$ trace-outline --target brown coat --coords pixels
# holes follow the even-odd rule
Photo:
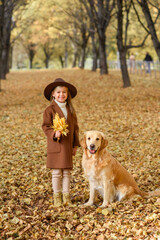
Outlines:
[[[77,118],[72,116],[68,105],[66,106],[68,115],[67,117],[67,121],[69,133],[65,136],[61,136],[60,141],[58,142],[54,140],[53,139],[55,132],[51,127],[53,124],[53,120],[57,112],[60,117],[64,117],[63,113],[60,108],[56,103],[57,102],[53,101],[50,106],[47,107],[44,112],[43,117],[43,121],[42,128],[47,137],[47,168],[67,168],[72,169],[73,165],[72,160],[72,151],[73,147],[78,146],[80,146],[79,139],[79,128],[77,122]]]

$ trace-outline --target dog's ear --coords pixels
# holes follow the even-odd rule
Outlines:
[[[104,149],[108,144],[108,140],[107,140],[105,135],[102,133],[101,132],[102,138],[101,143],[100,150]]]
[[[86,135],[85,133],[83,139],[80,140],[80,144],[85,150],[87,148],[86,141]]]

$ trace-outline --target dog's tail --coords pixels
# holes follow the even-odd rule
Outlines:
[[[148,192],[140,191],[140,195],[144,198],[148,198],[156,196],[160,196],[160,189],[156,189],[156,190]]]

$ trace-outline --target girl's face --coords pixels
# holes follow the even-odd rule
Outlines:
[[[52,94],[52,95],[58,102],[63,103],[67,100],[68,96],[68,88],[63,86],[59,86],[55,88]]]

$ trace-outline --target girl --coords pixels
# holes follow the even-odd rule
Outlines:
[[[51,101],[51,104],[45,110],[43,116],[43,121],[42,128],[47,137],[47,168],[53,169],[52,176],[52,184],[54,195],[54,205],[58,206],[62,205],[62,192],[63,194],[63,203],[67,205],[71,204],[69,192],[70,184],[70,171],[73,167],[72,160],[72,156],[76,154],[77,149],[80,145],[79,140],[79,127],[78,127],[76,114],[71,102],[71,98],[75,97],[77,93],[77,89],[73,85],[66,82],[62,78],[57,78],[54,82],[50,83],[44,90],[44,95],[47,99]],[[53,121],[57,112],[60,118],[65,117],[68,127],[67,127],[69,131],[66,136],[62,136],[62,133],[59,131],[55,131],[50,127],[53,125]]]

